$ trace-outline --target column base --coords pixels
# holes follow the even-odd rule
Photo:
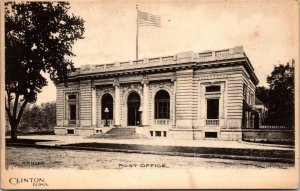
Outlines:
[[[120,125],[114,125],[115,128],[120,128],[122,126]]]

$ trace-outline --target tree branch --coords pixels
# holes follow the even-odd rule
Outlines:
[[[22,105],[19,111],[19,113],[17,117],[16,124],[18,125],[21,119],[24,109],[28,102],[29,101],[25,100]]]
[[[9,90],[8,89],[6,90],[7,94],[7,103],[9,105],[7,105],[10,112],[11,107],[11,103],[10,105],[11,101],[11,98]]]
[[[9,120],[10,124],[12,124],[12,117],[9,109],[6,105],[5,108],[5,109],[7,113]]]
[[[14,106],[12,107],[14,107],[13,110],[13,118],[16,119],[17,108],[18,106],[19,94],[15,93],[16,94]]]

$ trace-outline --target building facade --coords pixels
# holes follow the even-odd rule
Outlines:
[[[192,52],[185,52],[170,56],[151,58],[146,58],[139,60],[96,65],[83,65],[70,75],[68,87],[57,85],[57,125],[55,129],[55,134],[86,135],[103,134],[114,128],[135,128],[136,133],[155,138],[194,139],[240,140],[242,135],[242,128],[247,128],[251,122],[251,110],[255,103],[255,86],[259,83],[254,70],[241,46],[229,49],[196,53]]]

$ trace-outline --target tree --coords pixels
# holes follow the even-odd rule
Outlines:
[[[71,6],[66,2],[5,2],[5,79],[6,101],[5,107],[11,128],[11,140],[17,140],[17,128],[22,116],[24,109],[28,103],[35,103],[38,94],[43,87],[47,85],[47,81],[42,74],[47,72],[50,76],[50,79],[56,84],[62,83],[67,86],[68,78],[68,74],[75,70],[71,58],[76,55],[72,54],[72,47],[75,41],[83,38],[84,28],[84,21],[79,17],[67,13]]]
[[[56,123],[56,103],[54,102],[48,102],[46,103],[42,103],[41,105],[37,105],[35,104],[31,107],[26,107],[24,110],[21,120],[19,124],[18,130],[23,133],[34,132],[39,132],[48,131],[46,132],[54,131],[54,127]]]
[[[42,127],[45,128],[42,130],[50,131],[54,131],[54,127],[56,124],[56,103],[54,102],[49,102],[41,104],[42,114],[43,123]]]
[[[260,100],[268,107],[269,101],[269,91],[271,91],[267,88],[263,86],[260,86],[256,87],[256,97]]]
[[[295,113],[294,112],[294,66],[295,62],[293,59],[292,62],[285,65],[280,64],[279,66],[275,66],[273,71],[270,76],[267,77],[267,81],[270,86],[269,101],[269,122],[278,125],[283,125],[294,126]]]

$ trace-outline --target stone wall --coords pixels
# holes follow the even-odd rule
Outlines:
[[[92,117],[92,106],[91,108],[92,102],[92,93],[91,80],[87,80],[85,81],[81,81],[80,84],[80,99],[79,103],[80,111],[79,110],[80,118],[80,126],[84,126],[88,127],[92,125],[91,123]]]
[[[68,112],[66,110],[66,98],[67,94],[78,93],[79,89],[79,83],[69,83],[67,88],[62,84],[56,86],[57,91],[56,92],[56,119],[57,123],[56,126],[59,127],[67,126],[68,124],[68,115],[67,117]],[[77,122],[78,124],[79,126],[79,122]]]
[[[242,135],[243,133],[243,141],[259,142],[274,143],[278,143],[285,144],[283,143],[293,144],[294,142],[295,134],[294,130],[283,130],[267,129],[244,129]]]
[[[175,99],[176,107],[176,128],[185,129],[191,129],[192,127],[192,117],[193,113],[192,109],[193,101],[193,70],[189,69],[190,70],[181,70],[176,72],[176,80],[177,84],[176,85],[176,101]]]

